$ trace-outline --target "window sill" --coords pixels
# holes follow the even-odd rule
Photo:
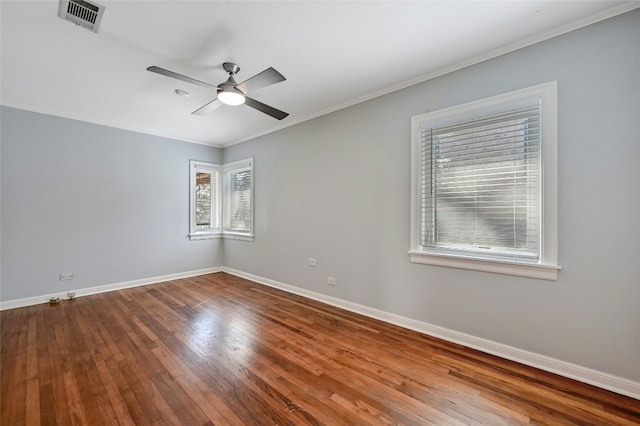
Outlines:
[[[192,233],[194,234],[189,234],[189,239],[192,240],[197,240],[210,239],[221,238],[221,234],[219,233]]]
[[[526,277],[553,281],[557,281],[557,274],[561,266],[553,265],[531,264],[497,260],[427,253],[416,251],[409,251],[410,261],[415,263],[486,272]]]
[[[251,242],[254,241],[254,235],[250,234],[244,234],[230,233],[226,232],[222,234],[221,233],[221,237],[225,239],[230,239],[234,240],[247,241]]]
[[[245,241],[254,241],[254,236],[248,234],[226,233],[195,233],[193,234],[189,234],[189,239],[192,240],[217,239],[229,239]]]

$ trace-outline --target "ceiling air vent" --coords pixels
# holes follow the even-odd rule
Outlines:
[[[60,0],[58,14],[62,19],[70,21],[78,25],[97,33],[98,29],[105,7],[101,5],[81,0]]]

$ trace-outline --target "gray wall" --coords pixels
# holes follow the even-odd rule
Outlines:
[[[640,103],[640,10],[635,11],[361,104],[224,150],[224,162],[255,157],[255,201],[256,237],[254,242],[225,241],[224,266],[530,351],[634,380],[640,380],[640,141],[638,134]],[[563,268],[556,282],[414,264],[409,262],[410,116],[546,82],[559,81],[559,262]],[[337,277],[337,287],[330,287],[325,283],[328,275]],[[318,267],[307,267],[308,257],[317,257]]]
[[[2,200],[1,223],[2,283],[0,299],[7,301],[214,267],[222,266],[222,244],[220,240],[190,241],[188,220],[189,159],[220,162],[221,150],[214,148],[9,108],[1,107],[1,192]],[[74,281],[58,281],[59,273],[75,273]]]

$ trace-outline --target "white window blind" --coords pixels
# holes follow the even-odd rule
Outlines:
[[[235,233],[239,234],[252,235],[253,231],[253,208],[252,204],[253,194],[253,172],[252,161],[248,160],[235,163],[224,166],[224,177],[223,182],[224,190],[224,212],[223,216],[225,233]]]
[[[420,171],[420,223],[419,244],[429,251],[495,258],[514,259],[527,262],[538,262],[540,258],[541,234],[541,157],[540,106],[538,102],[530,106],[501,112],[480,118],[435,128],[421,128]]]

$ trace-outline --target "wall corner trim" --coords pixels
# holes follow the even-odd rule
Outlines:
[[[227,267],[222,267],[222,272],[227,273],[288,292],[366,316],[474,349],[572,379],[640,400],[640,382],[620,377],[550,357],[506,345],[398,315],[301,288]]]
[[[178,279],[187,278],[200,275],[221,272],[223,268],[221,266],[165,275],[128,281],[74,290],[76,297],[80,297],[123,289],[159,283]],[[66,291],[56,293],[0,302],[0,311],[17,308],[47,303],[49,299],[54,298],[67,299]]]

